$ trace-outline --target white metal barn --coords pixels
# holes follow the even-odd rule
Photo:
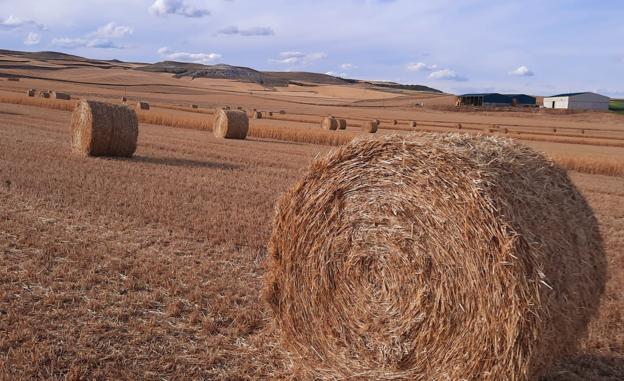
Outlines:
[[[550,97],[545,97],[543,102],[544,108],[561,109],[569,109],[602,110],[607,111],[609,108],[609,102],[610,98],[602,95],[590,92],[582,92],[578,93],[572,93],[555,95]]]

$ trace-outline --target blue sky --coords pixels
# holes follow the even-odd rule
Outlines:
[[[354,78],[427,85],[454,93],[479,91],[520,92],[543,95],[572,91],[593,91],[624,98],[624,0],[489,0],[322,0],[310,1],[286,0],[0,0],[0,48],[31,51],[52,50],[96,58],[151,62],[169,59],[210,64],[219,63],[247,66],[262,70],[301,70],[328,73]]]

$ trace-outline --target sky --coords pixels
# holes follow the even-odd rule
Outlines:
[[[472,92],[528,93],[541,96],[576,91],[593,91],[615,97],[624,97],[624,0],[371,0],[141,0],[0,0],[0,48],[27,51],[53,50],[86,57],[151,63],[166,60],[212,64],[221,63],[274,71],[311,71],[358,79],[393,81],[406,84],[421,84],[457,94]]]

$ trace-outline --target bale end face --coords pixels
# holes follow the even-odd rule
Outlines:
[[[391,136],[378,139],[358,139],[312,164],[306,175],[279,200],[268,249],[264,296],[271,308],[285,347],[307,372],[320,379],[519,380],[536,379],[545,373],[557,358],[572,351],[598,306],[605,282],[606,262],[598,225],[588,204],[561,168],[530,149],[501,138],[426,134],[418,136]]]
[[[372,133],[376,133],[378,129],[378,123],[374,120],[372,121],[367,121],[363,122],[362,129],[363,132]]]
[[[34,89],[28,89],[26,93],[28,97],[35,97],[36,93],[36,90]]]
[[[135,111],[126,106],[110,104],[101,102],[82,100],[77,105],[72,115],[70,131],[71,135],[71,146],[72,152],[87,156],[131,157],[136,150],[138,137],[138,121]]]
[[[252,114],[252,118],[255,119],[262,119],[262,113],[259,111],[253,111]]]
[[[326,117],[322,120],[321,125],[322,128],[326,130],[337,130],[339,125],[337,120],[333,117],[329,116],[331,117]]]
[[[338,129],[341,130],[346,130],[347,126],[347,120],[345,119],[338,119]]]
[[[219,109],[215,114],[213,124],[213,133],[217,138],[236,139],[246,139],[249,128],[249,118],[245,112],[238,110],[231,110]]]
[[[412,128],[416,128],[417,126],[417,122],[415,121],[411,121],[410,123],[410,127]]]
[[[150,110],[150,104],[148,102],[140,101],[137,104],[137,108],[141,110]]]

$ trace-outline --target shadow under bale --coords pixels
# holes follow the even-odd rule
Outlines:
[[[410,136],[390,136],[377,139],[358,139],[312,164],[306,175],[280,199],[270,240],[264,296],[273,310],[276,326],[287,349],[302,372],[312,378],[374,380],[535,380],[547,374],[557,360],[574,352],[597,308],[605,286],[606,258],[594,213],[563,170],[535,151],[502,138],[480,136],[423,134]]]

